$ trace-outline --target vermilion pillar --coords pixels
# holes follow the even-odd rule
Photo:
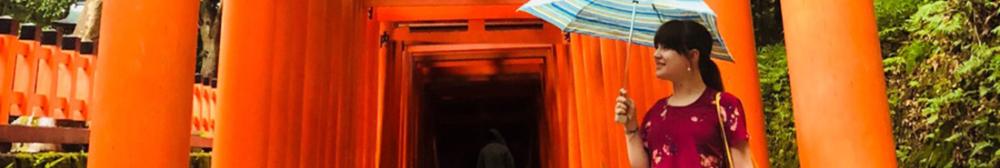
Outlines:
[[[217,120],[217,134],[215,138],[212,165],[216,168],[241,168],[264,167],[267,161],[267,151],[269,126],[271,70],[273,52],[274,20],[275,13],[274,8],[275,1],[265,0],[225,0],[223,12],[219,73],[219,110]]]
[[[289,110],[292,105],[285,101],[288,97],[287,92],[291,91],[291,87],[289,81],[291,72],[294,68],[290,66],[290,59],[294,55],[288,55],[292,47],[291,42],[296,35],[294,30],[298,23],[293,22],[295,17],[303,17],[301,16],[293,16],[292,2],[286,1],[276,1],[273,7],[275,9],[273,34],[274,38],[273,48],[274,56],[270,58],[272,68],[270,72],[271,78],[270,82],[271,86],[269,102],[270,106],[269,117],[269,131],[267,151],[266,155],[267,163],[267,167],[273,168],[286,167],[288,160],[285,156],[289,154],[288,149],[292,147],[288,145],[287,137],[289,122],[287,113],[293,113]]]
[[[395,89],[387,88],[393,85],[388,82],[393,81],[394,76],[392,75],[393,69],[391,63],[393,59],[389,57],[390,52],[393,48],[385,45],[380,41],[378,45],[377,55],[378,69],[376,103],[375,129],[374,152],[374,167],[388,167],[395,166],[392,161],[396,159],[392,152],[383,152],[384,149],[394,149],[394,143],[388,143],[393,141],[389,139],[383,139],[385,132],[392,132],[393,129],[388,126],[391,120],[391,115],[385,115],[391,108],[391,99],[388,105],[387,102],[388,98],[393,98],[392,93]],[[378,28],[378,35],[389,30],[390,24],[386,23],[379,23]]]
[[[326,96],[327,90],[329,90],[327,77],[331,75],[327,64],[329,63],[328,46],[330,39],[328,35],[328,26],[327,13],[328,2],[324,0],[307,0],[307,7],[303,9],[307,12],[304,27],[300,30],[305,30],[306,40],[303,66],[304,70],[302,99],[303,103],[301,129],[302,133],[301,137],[299,165],[303,168],[309,168],[320,167],[322,147],[322,132],[325,125],[321,123],[321,118],[328,108],[328,96]]]
[[[95,103],[90,138],[90,149],[88,167],[129,167],[188,167],[192,99],[191,92],[193,88],[192,69],[195,65],[198,6],[198,1],[135,1],[115,0],[104,2],[101,34],[100,53],[98,61],[100,67],[96,75],[94,99]]]
[[[888,109],[883,71],[873,9],[872,0],[834,1],[794,0],[782,0],[789,72],[800,163],[804,167],[897,167]]]
[[[280,46],[284,44],[284,51],[278,51],[275,57],[281,57],[287,60],[287,73],[281,74],[286,76],[287,88],[285,91],[285,98],[282,102],[287,103],[287,108],[283,109],[287,123],[281,126],[285,132],[282,137],[286,138],[285,144],[281,145],[287,150],[284,156],[278,155],[285,158],[285,165],[280,167],[295,168],[299,167],[300,152],[302,129],[302,110],[304,63],[306,39],[306,32],[301,27],[305,24],[306,16],[307,0],[286,0],[279,2],[277,10],[276,25],[281,26],[276,33],[276,41]]]
[[[767,143],[761,95],[757,66],[753,27],[749,0],[707,0],[706,2],[711,6],[718,16],[717,20],[721,35],[724,37],[727,47],[734,58],[735,62],[716,61],[721,71],[726,91],[738,97],[744,106],[748,132],[750,136],[749,144],[756,167],[763,168],[769,167],[769,163]]]
[[[361,31],[365,32],[358,37],[363,40],[364,47],[361,51],[363,56],[359,66],[361,66],[360,71],[364,73],[363,77],[358,85],[361,91],[358,97],[365,103],[359,104],[360,108],[356,111],[362,116],[360,120],[357,124],[362,128],[359,131],[359,149],[355,155],[359,156],[360,163],[355,166],[364,167],[376,167],[374,157],[377,143],[375,139],[376,129],[376,116],[378,112],[376,106],[378,93],[377,86],[377,77],[379,74],[378,63],[378,46],[379,39],[374,37],[378,37],[378,23],[372,18],[368,18],[365,22],[365,28]],[[371,6],[370,2],[366,2],[364,6],[369,7]]]
[[[325,67],[331,72],[325,78],[330,80],[329,85],[328,95],[330,95],[329,106],[323,116],[324,124],[326,125],[324,133],[324,152],[323,167],[339,167],[339,163],[345,161],[347,157],[339,154],[345,152],[343,140],[344,135],[350,135],[343,131],[344,122],[341,120],[344,115],[343,110],[345,106],[344,98],[351,97],[344,92],[347,88],[344,87],[345,79],[352,74],[344,73],[349,63],[346,62],[348,56],[344,45],[351,41],[358,45],[361,41],[354,41],[348,37],[346,31],[348,27],[357,26],[346,20],[347,16],[344,7],[347,2],[332,4],[330,20],[336,23],[340,23],[346,26],[329,26],[330,36],[333,40],[329,42],[330,57],[329,61]]]
[[[358,2],[354,0],[342,0],[341,2],[332,4],[331,19],[335,23],[341,23],[330,27],[331,37],[330,48],[332,57],[328,67],[332,69],[329,77],[331,89],[330,93],[332,100],[329,114],[327,118],[331,128],[326,133],[328,158],[325,163],[326,167],[357,167],[352,164],[359,156],[349,153],[355,151],[357,146],[351,139],[363,135],[354,133],[352,129],[356,122],[362,120],[353,113],[359,113],[353,108],[363,101],[354,94],[360,87],[350,84],[361,80],[357,75],[362,72],[358,70],[356,58],[363,56],[353,51],[358,51],[364,48],[364,41],[359,38],[363,31],[364,24],[358,20],[365,18],[357,14],[365,14],[356,10]]]

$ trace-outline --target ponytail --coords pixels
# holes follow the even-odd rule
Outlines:
[[[717,64],[706,56],[707,57],[702,57],[699,61],[699,69],[702,76],[702,79],[706,85],[708,87],[718,91],[725,91],[720,72]]]

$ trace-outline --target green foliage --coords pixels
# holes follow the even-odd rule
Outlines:
[[[901,167],[991,167],[1000,164],[1000,112],[1000,37],[1000,2],[988,0],[876,0],[874,4],[883,52],[894,136],[897,144],[897,156]],[[780,40],[775,44],[759,42],[758,65],[763,96],[771,163],[775,167],[797,167],[794,127],[789,94],[786,64]],[[759,30],[762,24],[773,26],[781,23],[757,21],[768,20],[769,16],[780,15],[780,5],[774,12],[754,5],[755,25]],[[753,4],[761,3],[774,2],[769,0],[756,0]],[[763,36],[758,29],[757,36]]]
[[[64,18],[68,15],[68,10],[71,4],[75,3],[75,0],[4,0],[0,2],[0,15],[10,15],[15,19],[24,22],[34,23],[42,27],[49,25],[52,21]]]
[[[784,38],[783,29],[781,8],[779,0],[751,0],[752,15],[754,26],[755,42],[758,47],[770,45],[783,42]]]
[[[4,166],[4,168],[71,168],[86,167],[86,153],[63,153],[47,152],[48,153],[25,154],[27,153],[7,154],[0,154],[0,166]]]
[[[903,23],[888,23],[880,29],[883,45],[887,42],[900,44],[899,48],[889,48],[893,52],[883,62],[885,67],[897,149],[897,156],[902,167],[987,167],[1000,164],[1000,129],[996,129],[1000,120],[1000,86],[997,81],[1000,77],[1000,39],[995,31],[1000,24],[1000,3],[983,0],[938,0],[921,3]],[[879,18],[899,17],[886,15]],[[890,14],[907,14],[903,13],[884,12]],[[899,33],[884,33],[895,30]]]
[[[87,168],[87,153],[66,153],[48,152],[46,153],[26,153],[4,154],[0,154],[0,167],[5,168]],[[190,154],[189,164],[191,168],[211,168],[211,153],[196,151]]]
[[[877,22],[880,27],[894,27],[902,25],[924,2],[925,4],[927,0],[875,0],[874,4]]]
[[[783,44],[779,43],[759,48],[758,54],[758,71],[760,78],[766,126],[766,132],[768,136],[769,163],[775,167],[799,167],[796,145],[794,123],[791,100],[785,48]]]
[[[902,27],[911,15],[917,11],[921,4],[927,3],[926,0],[876,0],[874,4],[877,22],[879,29],[879,35],[881,40],[883,56],[892,56],[896,54],[895,52],[902,44],[904,42],[908,41],[908,32]]]
[[[211,153],[203,152],[194,152],[190,154],[190,158],[189,162],[190,164],[190,168],[210,168],[211,166]]]

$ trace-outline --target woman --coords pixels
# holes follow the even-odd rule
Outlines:
[[[725,93],[717,65],[709,58],[713,43],[712,37],[705,27],[694,21],[670,21],[660,26],[655,35],[654,40],[656,48],[654,55],[656,66],[656,75],[659,79],[672,81],[674,94],[659,100],[649,110],[641,121],[636,118],[634,105],[624,89],[620,90],[616,106],[616,121],[625,127],[628,156],[632,166],[641,168],[652,167],[656,168],[675,167],[685,168],[692,167],[728,167],[732,164],[736,167],[753,167],[747,143],[749,138],[745,126],[745,118],[740,100],[729,93]],[[729,163],[728,156],[732,156],[733,163]]]

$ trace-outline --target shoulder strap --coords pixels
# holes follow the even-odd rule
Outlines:
[[[720,131],[720,135],[723,137],[724,149],[726,153],[726,156],[728,160],[728,167],[733,168],[734,166],[733,160],[730,148],[728,141],[727,135],[725,131],[724,116],[724,110],[721,106],[721,96],[722,92],[721,91],[717,93],[716,92],[715,101],[716,109]]]

